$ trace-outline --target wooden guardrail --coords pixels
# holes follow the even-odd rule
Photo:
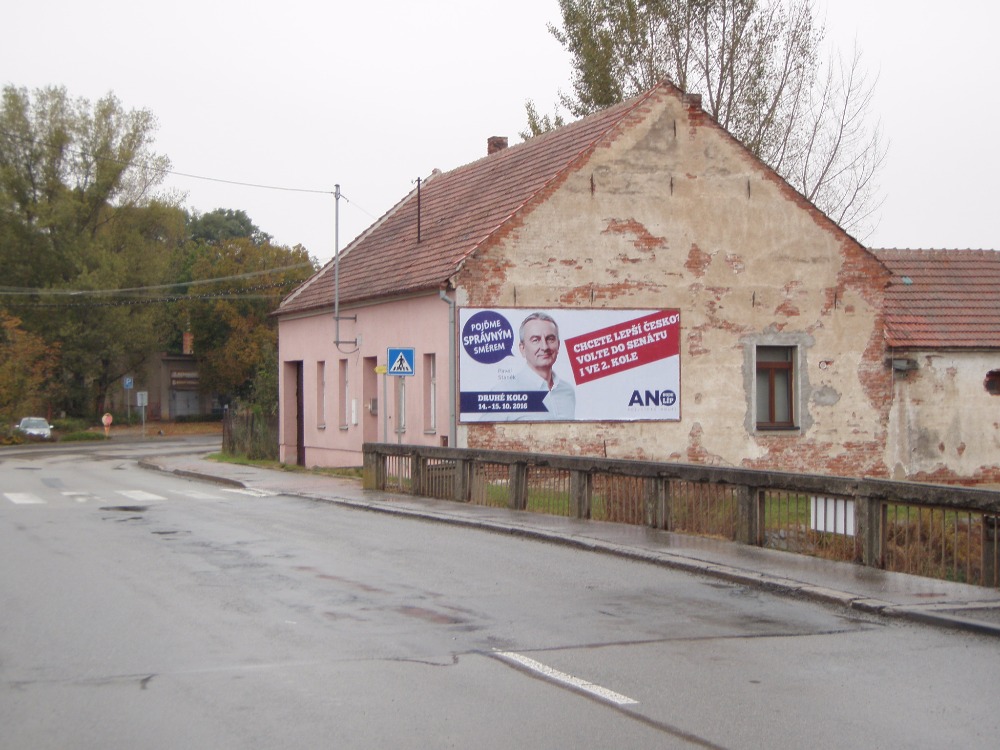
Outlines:
[[[364,444],[364,484],[366,488],[555,513],[577,517],[638,523],[668,530],[721,535],[743,544],[767,546],[854,561],[871,566],[1000,587],[1000,491],[956,486],[754,470],[742,468],[559,455],[374,443]]]

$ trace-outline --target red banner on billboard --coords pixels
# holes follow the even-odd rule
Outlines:
[[[674,356],[680,355],[680,315],[678,310],[664,310],[582,335],[566,339],[565,343],[572,365],[574,380],[578,385]]]

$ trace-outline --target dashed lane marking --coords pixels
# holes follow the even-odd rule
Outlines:
[[[120,490],[115,493],[137,502],[165,501],[167,498],[141,490]]]
[[[221,499],[219,495],[212,494],[194,490],[186,491],[177,493],[191,499],[202,500],[216,500]]]
[[[95,499],[95,496],[88,492],[78,491],[63,491],[61,494],[65,497],[74,499],[78,503],[84,503],[91,499]]]
[[[566,673],[561,672],[530,658],[514,652],[495,651],[495,655],[500,659],[518,666],[547,680],[566,685],[576,690],[584,692],[600,699],[620,706],[627,705],[637,705],[638,701],[611,690]]]
[[[36,504],[46,504],[45,500],[37,496],[30,493],[18,493],[12,492],[10,493],[4,493],[4,495],[10,502],[21,505]]]
[[[226,488],[222,491],[227,492],[247,495],[255,497],[271,497],[276,496],[280,493],[274,491],[252,488]]]

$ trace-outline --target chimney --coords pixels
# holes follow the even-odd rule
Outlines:
[[[488,139],[487,155],[491,155],[507,148],[508,146],[508,138],[505,136],[493,136]]]

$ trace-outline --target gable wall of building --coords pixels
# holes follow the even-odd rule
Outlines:
[[[634,115],[637,122],[583,160],[468,262],[458,278],[458,304],[475,307],[572,308],[679,308],[681,312],[681,419],[677,422],[554,423],[463,425],[459,443],[474,447],[512,448],[859,475],[885,475],[886,419],[892,394],[891,374],[884,363],[878,301],[887,276],[881,264],[706,119],[700,108],[664,91]],[[755,350],[764,345],[792,347],[796,357],[796,429],[766,432],[755,429]]]
[[[987,390],[987,378],[991,372],[1000,376],[1000,353],[993,351],[971,352],[908,351],[892,353],[902,366],[894,377],[894,403],[889,416],[889,464],[894,478],[941,483],[955,482],[1000,484],[1000,394]]]

